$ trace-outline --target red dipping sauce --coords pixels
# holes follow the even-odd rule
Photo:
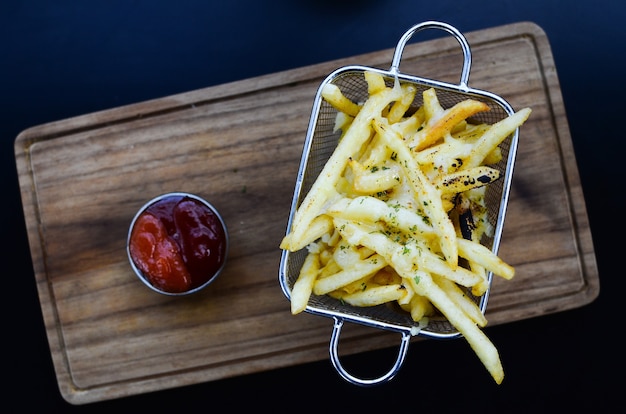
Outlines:
[[[177,294],[190,293],[204,287],[220,273],[225,263],[228,250],[228,237],[225,224],[215,209],[205,201],[193,195],[184,193],[170,193],[156,198],[144,206],[136,216],[131,225],[128,241],[128,253],[132,264],[139,275],[153,289],[166,294]]]

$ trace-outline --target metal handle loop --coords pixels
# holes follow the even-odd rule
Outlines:
[[[411,37],[417,32],[425,29],[434,28],[443,30],[453,35],[459,43],[463,51],[464,59],[459,86],[464,90],[468,90],[468,83],[471,64],[471,51],[468,43],[463,34],[454,27],[446,23],[435,21],[427,21],[415,25],[411,28],[402,36],[397,45],[394,54],[390,71],[393,73],[399,73],[399,67],[401,58],[406,44]]]
[[[385,374],[377,378],[371,379],[364,379],[353,376],[344,369],[339,360],[338,347],[340,333],[343,326],[344,320],[336,317],[334,317],[334,324],[330,342],[330,351],[331,361],[334,367],[341,377],[352,384],[362,386],[371,386],[380,384],[391,380],[399,370],[405,359],[408,349],[409,341],[411,337],[410,333],[406,332],[402,332],[402,338],[397,359],[391,369]]]

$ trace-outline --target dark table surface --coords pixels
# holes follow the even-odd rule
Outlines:
[[[625,360],[614,335],[622,329],[624,270],[617,267],[617,257],[623,253],[624,176],[620,167],[624,160],[626,44],[626,8],[623,2],[601,0],[589,1],[511,0],[465,2],[445,0],[431,1],[244,1],[76,1],[10,0],[0,2],[0,96],[2,100],[0,135],[4,223],[2,233],[3,287],[11,289],[3,295],[3,402],[19,406],[22,413],[33,407],[56,412],[111,412],[143,406],[146,412],[191,409],[213,410],[213,403],[230,410],[245,406],[293,411],[345,410],[428,411],[540,412],[559,407],[576,413],[621,404],[620,382]],[[411,25],[426,20],[445,20],[465,32],[521,21],[534,21],[548,34],[557,68],[589,215],[600,276],[600,296],[590,304],[568,311],[487,328],[487,333],[500,350],[508,376],[500,387],[491,382],[464,341],[439,342],[425,341],[410,351],[401,372],[392,382],[376,388],[361,388],[347,384],[336,375],[328,360],[240,377],[79,406],[67,404],[58,391],[35,284],[18,185],[13,146],[18,133],[29,127],[109,108],[331,60],[394,47],[400,35]],[[395,358],[395,347],[349,357],[352,364]]]

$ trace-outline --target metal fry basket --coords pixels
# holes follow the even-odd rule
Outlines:
[[[485,102],[491,108],[472,117],[475,122],[493,124],[513,114],[513,109],[503,98],[486,91],[470,88],[468,82],[471,64],[471,51],[466,38],[452,25],[435,21],[427,21],[411,27],[400,39],[395,50],[389,71],[358,65],[339,68],[327,76],[318,88],[314,101],[296,183],[287,229],[290,230],[295,212],[333,152],[340,136],[340,131],[333,132],[337,111],[322,99],[321,92],[325,85],[331,83],[339,87],[345,96],[356,102],[364,102],[368,97],[368,86],[364,76],[365,71],[377,72],[383,76],[388,86],[392,86],[396,80],[415,85],[417,92],[412,106],[416,108],[422,105],[422,91],[433,87],[443,108],[447,108],[469,98]],[[404,361],[411,337],[418,335],[426,337],[443,339],[459,337],[460,333],[444,318],[431,318],[426,326],[421,326],[406,313],[385,305],[365,308],[351,306],[329,296],[317,296],[312,294],[305,312],[334,319],[329,349],[332,363],[342,378],[355,385],[370,386],[389,381],[399,370]],[[390,370],[379,377],[370,379],[359,378],[346,371],[339,360],[338,347],[341,330],[345,321],[394,332],[401,334],[400,346],[397,358]],[[405,74],[398,70],[405,45],[416,32],[431,28],[444,30],[456,38],[462,48],[464,59],[459,85]],[[516,154],[519,130],[517,129],[500,146],[503,159],[495,166],[501,173],[501,178],[488,186],[486,197],[489,221],[494,230],[493,235],[480,242],[497,254],[500,241]],[[306,248],[296,252],[282,251],[279,273],[279,281],[284,294],[289,298],[307,253]],[[489,296],[488,291],[480,297],[473,297],[484,314]],[[493,277],[489,274],[489,287]]]

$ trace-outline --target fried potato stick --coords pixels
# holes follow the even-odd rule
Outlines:
[[[353,183],[353,187],[356,192],[363,194],[373,194],[385,191],[390,189],[398,184],[400,180],[400,168],[396,164],[390,167],[382,168],[375,167],[367,168],[356,160],[350,160],[349,164],[354,174]]]
[[[307,305],[312,292],[314,284],[316,280],[320,265],[319,254],[315,253],[309,253],[306,257],[300,272],[299,276],[293,286],[290,299],[291,305],[291,313],[295,315],[303,311]]]
[[[476,303],[455,283],[447,279],[436,274],[432,274],[431,276],[433,280],[448,296],[457,306],[465,312],[467,316],[471,318],[478,326],[483,327],[487,326],[487,320]]]
[[[498,256],[482,244],[459,237],[457,241],[460,256],[464,257],[470,261],[476,263],[495,274],[507,280],[511,280],[514,276],[515,272],[514,268],[505,262]]]
[[[390,124],[393,124],[400,121],[404,116],[410,106],[413,102],[417,91],[417,88],[412,84],[405,84],[400,87],[403,89],[403,93],[402,97],[393,104],[390,109],[388,115],[387,113],[387,118]]]
[[[455,194],[466,191],[470,189],[479,187],[490,184],[500,178],[500,172],[493,168],[486,166],[478,166],[472,168],[458,171],[441,176],[435,183],[436,188],[440,190],[442,195],[451,194]]]
[[[364,77],[368,85],[368,93],[370,96],[375,94],[386,89],[386,85],[383,77],[378,73],[370,71],[364,72]]]
[[[441,111],[435,110],[427,111],[428,116],[425,127],[417,132],[413,138],[409,139],[410,144],[416,152],[432,145],[447,134],[450,134],[456,125],[479,112],[486,111],[490,109],[485,103],[471,99],[467,99],[460,102],[448,109]],[[434,93],[434,89],[430,89],[424,92],[427,97],[429,93]],[[425,96],[425,103],[428,101]]]
[[[531,108],[524,108],[513,114],[494,124],[486,131],[482,135],[475,144],[466,160],[465,160],[461,169],[467,169],[481,165],[484,159],[503,141],[528,119],[531,113]]]
[[[326,84],[323,88],[321,94],[324,99],[332,106],[340,112],[344,113],[352,117],[356,117],[356,115],[360,112],[361,108],[360,106],[349,99],[343,94],[337,85],[331,84]]]
[[[367,286],[362,290],[346,295],[341,295],[341,300],[347,303],[355,306],[364,307],[374,306],[394,301],[401,300],[407,293],[405,287],[399,284],[393,284],[391,285]]]
[[[313,292],[317,295],[322,295],[338,289],[353,282],[372,275],[381,269],[388,265],[382,256],[376,254],[364,260],[354,263],[351,267],[343,269],[338,273],[319,279],[314,283]]]

